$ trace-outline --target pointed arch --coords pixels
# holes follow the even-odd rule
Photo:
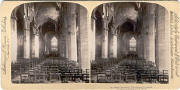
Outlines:
[[[58,49],[58,40],[54,35],[51,40],[51,50],[53,51],[57,51]]]

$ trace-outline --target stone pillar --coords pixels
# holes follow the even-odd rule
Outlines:
[[[147,60],[147,40],[146,33],[143,33],[143,41],[142,39],[143,43],[143,58]]]
[[[68,53],[69,57],[70,60],[77,61],[77,44],[76,31],[77,33],[76,26],[76,4],[70,4],[72,5],[68,5],[67,12],[67,14],[68,18],[67,16],[68,26],[68,30],[69,38],[68,36],[69,40],[69,49]]]
[[[129,50],[129,35],[126,33],[125,32],[122,36],[120,44],[121,48],[121,55],[123,55],[123,56],[128,54]]]
[[[121,45],[120,47],[121,39],[121,38],[118,34],[117,37],[117,57],[120,58],[121,58]]]
[[[66,41],[65,42],[66,46],[65,44],[66,52],[65,57],[68,58],[69,58],[69,36],[67,32],[66,35]]]
[[[40,50],[39,43],[39,34],[36,34],[35,37],[35,57],[38,58],[39,58],[39,48]]]
[[[67,15],[67,11],[65,11],[63,15],[64,15],[64,19],[63,22],[64,20],[63,27],[63,33],[65,37],[65,58],[69,58],[69,53],[68,55],[69,51],[68,53],[69,47],[69,34],[67,30],[68,30],[68,24],[67,17],[68,19]]]
[[[103,25],[102,38],[102,58],[106,59],[107,57],[108,59],[108,31],[107,18],[106,13],[107,13],[106,9],[106,5],[104,3],[103,5],[103,17],[102,15],[103,21],[102,20]]]
[[[144,17],[143,23],[144,21],[144,37],[145,35],[144,40],[144,49],[145,59],[148,61],[153,61],[151,62],[155,63],[155,12],[154,14],[155,10],[155,5],[153,4],[148,4],[146,10],[146,14],[142,17]]]
[[[139,58],[141,58],[141,52],[142,44],[141,46],[142,41],[141,43],[141,37],[139,36],[137,36],[136,43],[136,51]]]
[[[25,13],[24,18],[24,57],[25,59],[29,59],[30,57],[30,22],[27,11],[28,8],[27,7],[25,3],[24,6],[24,15]]]
[[[92,43],[91,48],[92,46],[91,55],[91,60],[94,61],[95,59],[95,57],[96,53],[95,55],[96,49],[96,21],[95,23],[96,20],[94,16],[92,19],[92,36],[91,40],[92,38],[91,42],[92,40],[91,45]]]
[[[126,39],[125,34],[122,34],[119,39],[119,46],[120,50],[119,48],[120,54],[122,56],[126,55],[125,54],[126,48],[125,39],[124,41],[125,37]]]
[[[158,68],[161,72],[164,70],[168,70],[168,63],[169,55],[168,57],[169,53],[169,38],[168,36],[170,32],[169,31],[169,22],[168,17],[169,19],[169,15],[168,13],[164,7],[158,6],[157,11],[157,21],[156,26],[157,24],[156,31],[156,35],[157,33],[156,38],[156,64]]]
[[[129,39],[127,35],[126,37],[127,37],[125,41],[125,48],[126,46],[125,54],[127,55],[129,53],[130,49],[130,37]],[[128,39],[127,40],[127,38],[128,38]]]
[[[11,53],[11,57],[12,63],[15,63],[17,60],[17,18],[14,16],[12,16],[11,21],[11,40],[12,38],[11,47],[11,51],[12,49]]]
[[[136,42],[136,51],[139,58],[140,55],[140,44],[139,46],[140,42],[139,37],[137,35]]]
[[[140,36],[139,37],[138,43],[139,41],[138,45],[140,46],[138,46],[139,52],[138,50],[139,54],[138,56],[141,58],[143,58],[144,51],[143,50],[144,48],[143,39],[142,35]]]
[[[24,57],[25,59],[29,59],[30,57],[30,34],[29,21],[27,20],[25,21],[24,34]]]
[[[39,51],[40,53],[40,45],[39,47],[40,43],[40,39],[39,41],[40,38],[39,37],[40,33],[39,35],[39,30],[35,23],[36,22],[33,22],[32,29],[33,29],[32,32],[32,37],[31,35],[32,39],[32,43],[31,41],[32,49],[31,47],[32,54],[32,58],[39,58],[39,53],[40,55]]]
[[[80,21],[79,22],[79,31],[80,39],[79,43],[80,41],[79,47],[80,45],[80,59],[79,64],[80,62],[80,66],[83,70],[88,69],[90,69],[90,49],[92,48],[88,48],[91,46],[89,42],[90,42],[89,39],[90,33],[91,31],[88,27],[89,24],[90,26],[89,19],[86,17],[88,17],[87,10],[85,8],[81,7],[79,7],[79,15],[80,13],[79,17]]]
[[[102,58],[108,58],[108,30],[106,29],[104,29],[102,35],[103,33],[102,38]]]
[[[66,46],[65,48],[66,44],[66,43],[65,39],[67,37],[63,34],[60,34],[60,36],[58,40],[58,44],[60,44],[58,46],[59,50],[59,54],[61,57],[65,57],[65,54],[66,50],[65,52],[66,48],[65,50]]]
[[[109,45],[110,44],[109,48],[110,47],[109,51],[110,49],[109,53],[110,51],[110,57],[113,58],[117,58],[117,33],[114,29],[114,31],[112,31],[110,41]]]
[[[24,58],[29,59],[30,57],[30,30],[27,28],[25,28],[24,31]]]

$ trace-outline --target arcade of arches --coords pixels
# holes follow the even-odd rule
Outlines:
[[[127,65],[129,62],[128,66],[133,66],[133,62],[135,61],[135,68],[131,69],[137,69],[137,63],[143,62],[151,64],[149,70],[152,66],[162,74],[164,70],[168,70],[168,65],[169,41],[168,37],[169,31],[169,23],[168,19],[169,15],[165,8],[164,8],[159,5],[147,3],[106,3],[108,4],[103,4],[94,9],[92,16],[92,25],[93,37],[92,41],[93,45],[93,52],[92,50],[93,55],[91,63],[92,82],[100,82],[97,78],[97,71],[102,73],[108,71],[113,75],[112,73],[117,73],[119,76],[118,71],[123,68],[117,68],[123,65]],[[103,82],[116,82],[111,79],[106,80],[102,81]],[[145,65],[141,68],[145,69]],[[131,77],[133,75],[131,72]],[[93,76],[94,73],[94,78]]]

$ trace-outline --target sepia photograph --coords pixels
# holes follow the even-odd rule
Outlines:
[[[88,39],[86,39],[87,29],[87,10],[82,6],[78,4],[73,3],[59,2],[36,2],[32,3],[28,3],[22,4],[16,7],[13,11],[11,15],[11,31],[12,47],[11,54],[12,52],[11,61],[11,79],[12,83],[89,83],[89,77],[90,61],[88,61],[86,53],[87,53],[86,48],[86,44]]]
[[[91,19],[92,19],[91,25],[93,33],[92,37],[93,51],[93,57],[91,60],[91,82],[94,83],[143,83],[141,84],[148,83],[153,83],[168,84],[169,80],[168,68],[169,52],[169,26],[168,20],[169,16],[168,11],[163,7],[157,4],[150,3],[136,2],[119,2],[115,3],[104,3],[96,7],[93,11]]]

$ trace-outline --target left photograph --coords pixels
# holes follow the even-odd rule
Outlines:
[[[32,3],[28,3],[22,4],[16,7],[13,11],[11,15],[11,39],[12,45],[11,50],[11,79],[12,83],[89,83],[89,75],[90,61],[86,58],[89,52],[88,49],[88,45],[87,12],[86,8],[78,4],[73,3],[59,2],[36,2]]]

